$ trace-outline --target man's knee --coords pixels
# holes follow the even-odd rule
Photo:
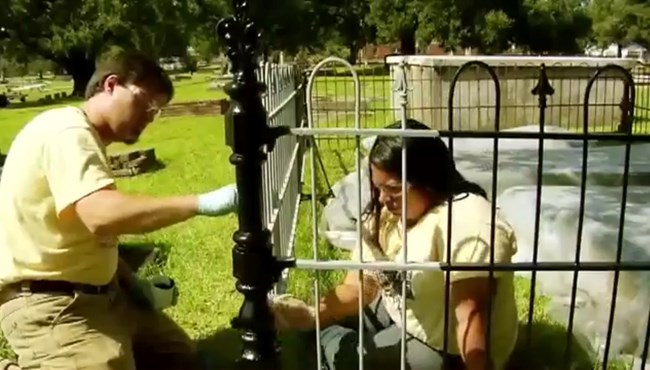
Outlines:
[[[130,343],[123,343],[106,334],[91,330],[82,331],[77,328],[58,326],[51,329],[50,344],[40,339],[31,341],[25,337],[24,346],[16,348],[20,369],[41,369],[56,370],[60,369],[93,370],[136,370]]]
[[[34,295],[18,298],[2,306],[2,329],[8,342],[18,357],[18,363],[22,369],[38,369],[43,368],[54,369],[115,370],[133,370],[134,366],[129,333],[116,317],[102,306],[103,298],[65,295]]]

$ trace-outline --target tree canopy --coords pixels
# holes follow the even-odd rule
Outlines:
[[[593,28],[593,37],[600,46],[606,46],[612,44],[624,45],[635,42],[642,45],[647,48],[650,48],[650,3],[646,0],[591,0],[589,11],[594,23]]]
[[[359,50],[369,43],[399,43],[401,54],[417,53],[416,46],[424,47],[433,41],[449,50],[472,47],[486,54],[499,54],[514,48],[532,53],[561,54],[581,54],[587,45],[625,45],[633,42],[650,47],[650,3],[646,0],[266,0],[249,2],[251,15],[263,32],[263,42],[267,50],[291,53],[325,51],[343,54],[350,62],[355,62]],[[198,58],[208,61],[222,51],[215,30],[218,19],[231,12],[229,0],[5,0],[4,11],[0,13],[0,27],[4,28],[8,37],[0,38],[5,58],[18,65],[57,66],[74,78],[74,93],[82,92],[98,57],[111,48],[137,48],[157,57],[186,57],[189,45],[198,53]]]

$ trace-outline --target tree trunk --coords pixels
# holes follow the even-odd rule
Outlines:
[[[618,58],[622,58],[622,44],[618,43],[617,46],[617,56]]]
[[[89,58],[85,55],[82,55],[71,53],[71,57],[66,59],[63,64],[63,66],[67,72],[73,79],[73,86],[72,95],[78,97],[84,97],[86,86],[95,70],[95,62],[94,58]]]
[[[347,60],[350,64],[355,65],[357,61],[359,49],[358,43],[354,42],[351,42],[348,48],[349,52],[349,54]]]
[[[416,55],[416,47],[415,30],[408,30],[410,31],[403,32],[400,36],[400,53],[403,55]]]

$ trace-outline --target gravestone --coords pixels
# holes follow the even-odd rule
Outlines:
[[[157,160],[153,147],[148,149],[132,151],[109,156],[109,161],[114,177],[131,177],[140,174],[153,171],[162,168],[162,163]]]

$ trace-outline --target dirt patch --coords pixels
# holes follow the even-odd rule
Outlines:
[[[111,168],[115,177],[132,177],[143,173],[156,171],[165,167],[162,163],[158,161],[155,154],[155,150],[151,148],[152,149],[138,150],[109,156],[109,160]]]

